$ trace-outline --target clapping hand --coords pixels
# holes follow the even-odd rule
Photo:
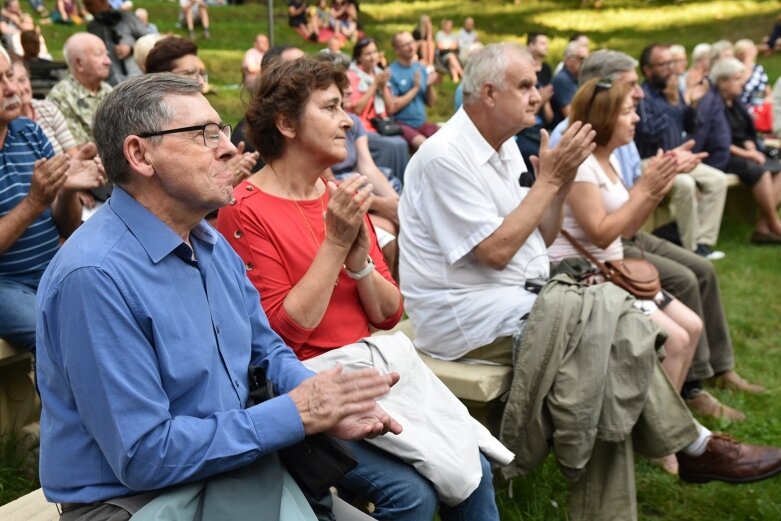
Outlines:
[[[595,133],[590,124],[583,125],[580,121],[573,122],[562,136],[558,145],[553,150],[549,146],[549,134],[543,129],[541,133],[541,143],[538,157],[532,156],[531,160],[534,167],[538,181],[552,184],[559,191],[569,187],[574,179],[578,168],[587,157],[592,153],[596,146],[594,142]]]
[[[326,184],[330,195],[329,202],[325,217],[326,223],[326,239],[337,245],[351,251],[363,224],[365,215],[372,203],[373,199],[372,193],[373,187],[364,175],[355,174],[338,185],[330,181]]]

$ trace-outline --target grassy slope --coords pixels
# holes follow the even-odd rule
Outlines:
[[[393,56],[388,41],[393,32],[411,27],[422,12],[432,15],[436,24],[442,17],[454,17],[458,21],[468,14],[474,16],[483,41],[518,40],[529,30],[543,30],[551,34],[551,63],[559,57],[570,31],[587,31],[598,47],[613,47],[637,56],[645,44],[655,41],[684,43],[689,49],[698,42],[749,37],[756,40],[768,33],[775,15],[781,11],[781,0],[688,1],[679,6],[668,1],[606,0],[603,10],[579,9],[577,0],[555,2],[527,0],[516,6],[511,0],[459,1],[363,1],[362,6],[366,33],[379,39],[388,56]],[[740,371],[752,380],[760,381],[772,389],[769,395],[754,397],[714,391],[724,401],[749,413],[749,421],[739,425],[707,423],[710,428],[726,430],[742,439],[781,445],[781,406],[776,398],[781,387],[781,329],[778,324],[781,313],[781,299],[778,295],[781,278],[781,250],[748,246],[751,220],[747,211],[734,204],[735,195],[731,195],[719,245],[729,256],[717,264]],[[685,485],[640,461],[637,473],[641,518],[664,520],[740,520],[781,519],[781,479],[740,487],[717,484],[698,486]],[[256,32],[268,32],[265,2],[211,10],[213,38],[202,46],[201,53],[217,91],[210,99],[226,121],[235,122],[242,116],[238,85],[241,56]],[[532,475],[514,482],[512,499],[505,488],[497,493],[504,520],[565,520],[566,485],[551,460]],[[176,3],[140,0],[136,4],[149,8],[152,19],[162,31],[179,31],[174,26]],[[27,485],[15,486],[18,466],[0,455],[0,503],[9,500]],[[312,51],[320,47],[302,42],[285,24],[283,2],[277,1],[276,42],[294,43]],[[48,26],[44,30],[50,49],[58,56],[64,40],[73,30]],[[450,112],[453,84],[446,83],[433,113],[435,118],[445,120]],[[781,72],[781,56],[762,60],[774,80]]]

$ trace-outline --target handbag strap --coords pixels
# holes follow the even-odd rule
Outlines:
[[[599,260],[592,254],[578,241],[568,232],[562,228],[560,231],[561,235],[573,245],[578,251],[582,255],[595,265],[608,280],[611,278],[611,273],[604,263]]]

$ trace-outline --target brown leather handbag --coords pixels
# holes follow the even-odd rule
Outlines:
[[[655,266],[645,259],[625,258],[621,260],[601,262],[584,248],[579,242],[566,231],[562,229],[560,233],[584,256],[596,266],[607,280],[622,288],[639,299],[652,300],[661,290],[661,285],[659,273]]]

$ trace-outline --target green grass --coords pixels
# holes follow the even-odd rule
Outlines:
[[[37,450],[31,451],[28,444],[16,435],[7,434],[0,436],[0,506],[39,487],[37,475]]]
[[[388,39],[397,30],[410,29],[422,13],[429,13],[437,25],[443,17],[453,17],[458,25],[465,15],[473,15],[484,42],[511,40],[523,43],[526,32],[544,30],[552,36],[550,63],[556,63],[571,31],[587,31],[598,47],[613,47],[637,57],[644,46],[653,41],[680,43],[691,49],[696,43],[720,39],[759,38],[768,33],[776,15],[781,11],[781,1],[738,0],[722,1],[688,0],[679,5],[667,0],[605,0],[602,10],[580,9],[580,1],[523,0],[518,6],[511,0],[366,1],[361,2],[366,33],[377,38],[389,57],[393,56]],[[741,189],[731,191],[719,246],[728,256],[716,264],[740,372],[750,380],[764,383],[771,391],[764,396],[750,396],[728,392],[713,391],[723,401],[748,413],[747,422],[731,425],[705,421],[709,428],[727,431],[740,439],[781,446],[781,325],[781,249],[753,247],[748,244],[753,214],[740,203]],[[781,520],[781,478],[747,486],[682,484],[641,460],[636,464],[641,518],[662,521],[715,519],[728,521]],[[239,88],[241,58],[257,32],[268,32],[265,1],[238,6],[211,9],[212,40],[198,42],[216,92],[209,98],[226,122],[236,122],[242,115],[242,105]],[[504,486],[497,494],[503,520],[566,520],[566,483],[560,475],[552,458],[532,475],[514,481],[512,499]],[[38,485],[13,451],[3,450],[0,443],[0,504]],[[137,0],[137,5],[149,9],[152,19],[162,31],[185,32],[174,27],[177,3],[146,0]],[[293,43],[311,52],[322,47],[303,41],[286,26],[284,2],[276,1],[276,43]],[[453,84],[446,82],[441,88],[438,103],[431,112],[433,119],[444,120],[451,115]],[[43,28],[50,50],[59,57],[64,40],[75,29],[49,26]],[[761,60],[774,80],[781,72],[781,56]]]

